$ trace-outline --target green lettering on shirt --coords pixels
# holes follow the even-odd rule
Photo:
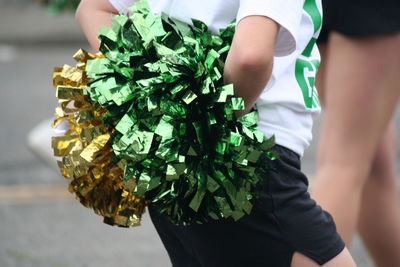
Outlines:
[[[320,62],[319,60],[312,60],[311,57],[312,52],[316,44],[316,36],[318,32],[322,25],[322,15],[319,10],[315,0],[306,0],[304,4],[303,8],[307,13],[310,17],[313,23],[314,29],[314,36],[307,45],[303,51],[299,59],[297,59],[295,67],[295,73],[296,79],[302,91],[303,96],[305,105],[308,108],[319,108],[320,104],[318,99],[318,95],[317,91],[315,87],[315,76],[317,72]]]

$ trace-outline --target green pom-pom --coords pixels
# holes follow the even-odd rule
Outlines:
[[[273,139],[267,139],[257,128],[257,112],[252,112],[236,120],[234,111],[244,109],[244,100],[234,96],[233,85],[224,84],[222,75],[224,64],[234,34],[235,24],[231,24],[218,35],[213,35],[202,22],[193,19],[193,25],[187,25],[164,15],[156,16],[151,13],[146,1],[140,1],[132,8],[133,16],[114,16],[112,28],[102,28],[99,37],[102,42],[100,50],[106,58],[89,61],[86,70],[89,77],[93,79],[89,89],[90,98],[108,109],[109,113],[104,121],[115,128],[112,148],[116,156],[126,162],[124,176],[126,182],[132,179],[137,179],[136,193],[153,202],[160,212],[168,214],[173,222],[179,224],[202,223],[212,219],[231,218],[236,220],[251,212],[253,200],[264,179],[259,172],[266,169],[265,161],[261,161],[261,155],[268,159],[268,152],[274,143]]]

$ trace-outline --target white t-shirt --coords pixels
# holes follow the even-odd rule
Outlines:
[[[322,13],[321,0],[295,0],[289,1],[273,0],[148,0],[150,7],[155,14],[166,13],[170,16],[191,24],[191,17],[203,21],[215,34],[221,28],[225,27],[236,18],[238,22],[246,16],[255,15],[268,16],[279,24],[280,28],[275,46],[274,63],[271,77],[263,92],[257,102],[257,107],[260,119],[259,124],[260,130],[267,136],[275,135],[276,143],[292,150],[301,156],[309,145],[312,138],[313,115],[320,113],[320,106],[314,84],[316,72],[320,61],[320,56],[315,42],[322,25]],[[120,13],[127,14],[128,8],[134,4],[135,0],[108,0]]]

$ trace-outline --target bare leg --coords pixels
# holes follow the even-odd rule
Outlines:
[[[396,169],[395,165],[396,161],[397,148],[395,132],[393,123],[392,122],[386,131],[379,144],[368,180],[365,184],[362,198],[361,209],[358,223],[360,234],[378,266],[385,267],[400,266],[400,204],[397,196],[396,183]]]
[[[327,57],[327,52],[328,46],[324,44],[320,44],[319,48],[321,55],[322,60],[319,68],[316,82],[320,100],[323,106],[325,102],[324,91],[323,92],[326,71],[325,71],[328,60]],[[345,248],[340,254],[330,261],[322,266],[327,267],[351,267],[356,266],[347,248]],[[320,266],[315,262],[311,259],[304,255],[300,253],[296,252],[293,256],[291,267],[314,267]]]
[[[329,59],[328,58],[328,44],[323,43],[325,44],[318,44],[318,46],[321,56],[321,63],[318,69],[318,71],[316,77],[316,87],[318,92],[318,96],[321,104],[322,104],[323,108],[325,108],[325,99],[326,99],[325,95],[325,91],[326,71],[326,67],[328,63]]]
[[[370,173],[363,190],[361,202],[361,210],[359,216],[359,220],[358,227],[364,241],[378,266],[383,267],[400,266],[400,226],[400,205],[397,197],[396,184],[396,172],[395,163],[397,151],[396,137],[393,123],[392,122],[382,137],[375,154]],[[321,53],[322,59],[317,78],[317,87],[320,99],[324,106],[326,101],[324,92],[326,76],[326,67],[328,60],[328,45],[322,43],[319,47]]]
[[[356,265],[353,260],[347,248],[345,248],[341,253],[331,260],[323,265],[321,266],[326,267],[355,267]],[[304,255],[299,253],[295,253],[292,260],[291,267],[320,267],[320,265]]]
[[[328,53],[329,61],[326,67],[325,99],[327,108],[323,125],[319,150],[317,179],[314,188],[314,197],[318,203],[331,213],[335,219],[340,233],[349,245],[356,227],[363,187],[370,171],[378,141],[387,125],[395,107],[400,92],[399,88],[400,80],[398,73],[400,69],[400,54],[398,48],[400,44],[400,35],[372,37],[353,40],[335,33],[331,35]]]

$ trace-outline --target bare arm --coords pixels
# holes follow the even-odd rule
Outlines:
[[[114,14],[118,14],[118,11],[110,4],[108,0],[82,0],[76,12],[76,19],[80,25],[89,43],[94,50],[98,51],[100,44],[98,37],[98,32],[101,26],[111,26],[111,16]]]
[[[237,113],[238,116],[248,113],[254,105],[270,78],[272,70],[273,62],[274,46],[279,27],[277,23],[267,17],[261,16],[248,16],[241,20],[238,25],[236,31],[232,44],[232,46],[227,58],[224,73],[225,83],[234,83],[235,96],[244,97],[246,109]]]

